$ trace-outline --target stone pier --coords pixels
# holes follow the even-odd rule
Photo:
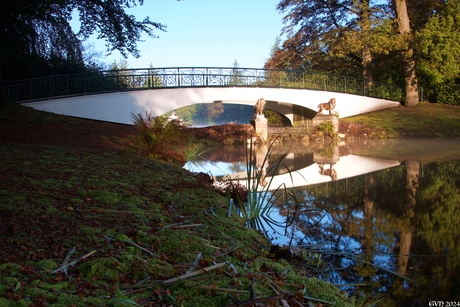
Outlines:
[[[268,125],[267,123],[268,121],[263,114],[261,115],[257,115],[250,120],[250,124],[253,126],[257,136],[261,138],[265,141],[268,139]]]
[[[324,123],[329,122],[330,122],[333,124],[334,128],[334,132],[337,133],[339,128],[339,121],[337,116],[333,115],[316,115],[312,120],[312,122],[313,126],[317,126]]]

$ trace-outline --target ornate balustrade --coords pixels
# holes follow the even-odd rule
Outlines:
[[[395,85],[367,81],[362,79],[309,72],[287,71],[259,69],[235,68],[159,68],[98,71],[79,74],[58,75],[17,81],[2,82],[3,96],[12,101],[27,101],[69,96],[103,93],[120,91],[162,88],[198,87],[265,87],[319,90],[354,94],[397,101],[402,101],[404,97],[403,90]]]
[[[364,190],[367,188],[374,188],[384,186],[390,182],[394,182],[396,183],[400,181],[404,178],[404,165],[398,166],[378,171],[336,181],[332,181],[319,184],[312,185],[305,187],[311,195],[321,196],[342,195],[356,193]]]

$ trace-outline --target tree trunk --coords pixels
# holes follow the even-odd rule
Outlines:
[[[405,211],[403,215],[404,218],[408,219],[409,223],[402,230],[401,228],[400,247],[398,262],[397,273],[402,275],[406,275],[412,240],[412,222],[414,217],[415,211],[416,201],[416,197],[418,186],[418,181],[420,164],[416,161],[412,160],[408,160],[406,163],[406,187],[405,200],[404,207]]]
[[[413,50],[410,46],[411,44],[409,41],[409,48],[403,52],[403,67],[405,82],[405,106],[409,107],[417,105],[419,101],[418,92],[418,81],[416,76],[414,55],[413,54]],[[400,35],[407,36],[407,38],[411,38],[411,33],[410,22],[407,9],[406,0],[394,0],[399,27]]]
[[[374,223],[373,219],[374,213],[374,200],[371,191],[373,188],[375,183],[373,175],[368,175],[369,183],[368,187],[365,189],[364,194],[365,196],[363,200],[364,201],[363,214],[363,228],[362,251],[364,254],[364,259],[367,263],[363,265],[364,270],[358,274],[364,279],[365,283],[373,284],[374,278],[374,271],[372,265],[374,262],[374,240],[375,242],[373,230]]]
[[[361,10],[360,17],[362,24],[362,38],[363,38],[361,50],[362,64],[363,79],[366,80],[365,83],[366,93],[370,93],[372,90],[373,84],[372,64],[371,39],[371,28],[370,13],[369,4],[367,0],[361,2]]]
[[[363,79],[365,79],[366,85],[366,93],[368,93],[372,91],[373,83],[373,77],[371,68],[372,60],[372,54],[369,45],[364,45],[362,48],[362,61]]]
[[[414,215],[414,209],[416,205],[416,196],[418,188],[418,180],[420,168],[420,163],[416,161],[412,160],[408,160],[405,162],[406,166],[406,178],[405,201],[405,216],[410,219],[412,219]]]
[[[400,240],[400,244],[399,242],[400,248],[398,258],[397,268],[396,272],[401,275],[405,276],[407,272],[407,268],[409,259],[410,251],[412,240],[412,232],[408,231],[402,231],[401,233]]]

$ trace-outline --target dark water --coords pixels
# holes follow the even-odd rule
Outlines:
[[[332,144],[316,144],[305,146],[297,144],[272,147],[267,163],[262,163],[267,152],[267,147],[256,147],[251,164],[262,171],[268,184],[259,188],[274,190],[280,185],[286,186],[295,196],[295,200],[290,197],[280,197],[270,217],[283,224],[281,227],[264,223],[263,230],[273,243],[290,250],[298,265],[310,276],[315,276],[336,284],[351,295],[365,295],[371,298],[370,303],[380,300],[376,306],[429,306],[429,301],[454,301],[460,303],[460,140],[386,140]],[[187,167],[192,170],[209,172],[219,180],[231,178],[244,184],[246,171],[246,147],[225,147],[206,152],[207,161]],[[273,166],[283,164],[275,171]]]

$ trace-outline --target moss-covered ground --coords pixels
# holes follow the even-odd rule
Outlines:
[[[85,149],[83,140],[76,145],[66,145],[65,138],[59,143],[40,144],[40,131],[52,133],[61,127],[72,127],[73,138],[86,138],[86,142],[106,142],[107,136],[96,138],[103,128],[94,129],[88,121],[67,123],[66,118],[27,110],[27,118],[20,116],[21,112],[2,108],[2,134],[21,134],[33,124],[34,139],[18,142],[10,135],[0,143],[0,306],[252,306],[304,306],[333,303],[337,306],[362,305],[364,299],[351,299],[331,285],[310,276],[310,272],[282,259],[276,259],[269,253],[270,243],[261,233],[245,227],[244,221],[235,213],[229,214],[227,198],[216,193],[208,182],[176,165],[146,159],[133,154],[132,150],[100,150],[96,145]],[[112,136],[118,148],[125,142]],[[39,120],[43,114],[47,120]]]

